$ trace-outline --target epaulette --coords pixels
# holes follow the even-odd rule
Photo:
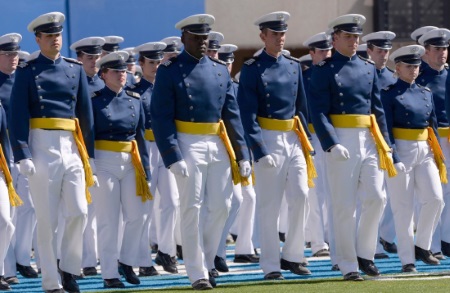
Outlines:
[[[18,67],[23,68],[27,67],[29,65],[28,62],[22,62],[18,64]]]
[[[329,58],[326,58],[322,61],[317,64],[318,65],[315,65],[320,67],[324,65],[329,61],[331,60],[331,57],[327,57]]]
[[[300,60],[297,58],[283,54],[284,57],[288,59],[292,60],[298,63],[300,63]]]
[[[92,93],[91,98],[94,98],[100,96],[100,91],[96,91]]]
[[[161,64],[167,67],[169,66],[176,61],[177,57],[173,57],[171,58],[165,62]]]
[[[393,89],[394,84],[390,84],[392,85],[388,85],[388,86],[382,89],[385,91],[389,91],[392,87]]]
[[[70,63],[74,63],[77,64],[82,65],[83,63],[75,59],[66,57],[63,57],[64,60]]]
[[[372,64],[375,65],[375,62],[374,61],[367,58],[361,56],[357,54],[357,55],[360,59],[364,61]]]
[[[393,73],[395,73],[395,71],[386,66],[386,69]]]
[[[140,82],[139,82],[135,84],[128,85],[127,88],[132,90],[135,89],[135,88],[140,86]]]
[[[256,60],[257,62],[258,56],[254,56],[256,57],[253,57],[244,62],[244,64],[248,65],[248,66],[252,65]]]
[[[424,86],[417,84],[418,86],[419,87],[424,89],[430,92],[432,92],[431,89],[425,86]]]
[[[232,81],[237,84],[239,84],[239,81],[237,79],[233,78],[232,77]]]
[[[126,92],[128,95],[137,99],[140,99],[140,94],[137,93],[129,90],[126,90]]]
[[[445,63],[444,65],[445,69],[447,69],[448,71],[449,67],[448,63]]]
[[[217,63],[224,65],[225,65],[227,64],[223,61],[213,57],[209,56],[208,56],[210,60],[211,60]]]

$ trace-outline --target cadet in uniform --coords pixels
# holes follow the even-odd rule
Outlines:
[[[365,42],[367,42],[367,52],[370,58],[375,64],[378,76],[378,84],[380,89],[386,88],[388,86],[395,83],[397,79],[394,75],[394,72],[389,68],[386,65],[389,56],[389,52],[392,48],[392,40],[396,37],[395,33],[388,31],[381,31],[377,32],[371,33],[361,38]],[[397,253],[397,248],[394,242],[395,236],[396,236],[392,212],[389,199],[388,199],[379,227],[379,239],[377,243],[377,250],[375,255],[375,259],[388,258],[389,256],[384,253],[383,249],[390,253]],[[389,196],[388,191],[386,196]]]
[[[395,62],[398,81],[380,92],[386,115],[387,126],[393,149],[393,155],[395,166],[400,173],[395,177],[387,179],[398,242],[398,254],[402,264],[402,272],[416,272],[415,265],[415,260],[421,260],[427,264],[434,265],[439,264],[439,260],[434,257],[430,251],[432,236],[438,223],[444,203],[443,199],[441,181],[446,183],[445,167],[441,148],[438,141],[436,116],[434,109],[433,95],[429,89],[416,84],[415,80],[418,75],[421,56],[425,53],[425,49],[418,45],[411,45],[400,48],[391,54],[390,59]],[[413,216],[415,198],[420,206],[415,235],[416,242],[414,246]]]
[[[120,281],[117,266],[118,260],[120,273],[124,275],[127,282],[133,284],[140,284],[140,280],[135,274],[132,267],[138,265],[140,240],[144,228],[146,201],[152,199],[149,188],[150,175],[148,150],[145,143],[144,134],[144,110],[139,94],[124,89],[125,84],[128,53],[124,51],[117,51],[104,56],[95,63],[100,70],[101,76],[105,83],[105,88],[93,94],[92,103],[95,125],[95,147],[97,171],[99,186],[92,189],[93,199],[96,208],[98,243],[102,274],[105,288],[123,288],[124,284]],[[121,211],[123,215],[124,234],[118,250],[119,215]]]
[[[432,91],[438,130],[440,138],[440,144],[445,157],[450,159],[450,144],[448,140],[449,134],[449,121],[447,117],[445,106],[445,94],[450,88],[446,88],[445,83],[449,72],[447,61],[450,36],[450,30],[446,29],[436,29],[426,33],[419,38],[419,43],[425,47],[425,55],[429,66],[422,67],[416,80],[416,84],[428,87]],[[450,257],[450,188],[449,184],[442,184],[443,192],[444,206],[439,223],[434,234],[431,249],[434,255],[439,259],[445,258],[442,254]],[[450,173],[450,164],[447,164],[447,173]]]
[[[212,276],[208,281],[208,273],[214,266],[214,261],[223,228],[229,211],[232,192],[232,178],[235,184],[240,182],[242,177],[247,178],[250,174],[251,170],[240,117],[232,86],[232,81],[225,65],[222,61],[205,56],[207,49],[207,37],[215,17],[205,14],[191,16],[177,23],[175,27],[182,30],[182,39],[185,49],[178,57],[171,59],[158,68],[151,104],[152,127],[157,145],[164,163],[175,175],[180,195],[181,225],[181,232],[183,247],[183,257],[188,275],[194,289],[209,289],[216,284]],[[201,218],[201,209],[205,209]]]
[[[118,51],[120,48],[120,43],[124,42],[124,38],[120,36],[106,36],[102,38],[104,38],[105,42],[102,47],[102,52],[101,57],[103,57],[109,53]],[[134,74],[128,70],[128,65],[127,67],[127,81],[126,86],[131,85],[135,83]]]
[[[42,271],[42,287],[47,292],[63,292],[60,283],[67,292],[79,292],[78,286],[72,275],[79,275],[81,266],[82,244],[81,240],[87,217],[87,187],[95,183],[88,158],[93,158],[93,119],[86,75],[80,62],[60,56],[62,40],[62,24],[66,16],[59,12],[51,12],[38,17],[28,25],[28,30],[34,33],[41,51],[37,58],[24,63],[23,68],[18,68],[11,96],[11,119],[10,136],[15,161],[20,163],[20,172],[28,177],[31,194],[34,203],[37,220],[37,239]],[[56,231],[60,202],[65,220],[65,227],[61,248],[61,260],[59,264],[60,281],[56,259]]]
[[[208,44],[207,55],[209,56],[217,59],[218,57],[218,51],[220,48],[221,47],[220,44],[224,39],[224,35],[223,34],[219,32],[211,31],[208,36]]]
[[[163,63],[173,57],[177,57],[180,52],[182,45],[181,39],[180,37],[172,36],[173,37],[168,37],[161,40],[161,42],[165,43],[167,45],[163,52],[164,52],[163,58],[160,63]]]
[[[83,68],[86,73],[89,91],[90,95],[104,87],[104,82],[98,75],[98,69],[95,65],[95,63],[100,57],[105,40],[100,37],[89,37],[80,40],[74,43],[70,46],[71,50],[75,51],[77,55],[77,60],[83,63]],[[97,275],[96,267],[98,258],[97,245],[97,236],[95,214],[95,209],[93,204],[88,206],[88,218],[86,227],[83,234],[83,253],[82,262],[83,274],[86,276]]]
[[[357,56],[356,50],[365,17],[356,13],[338,17],[329,23],[329,28],[333,30],[333,44],[336,51],[331,58],[326,59],[314,67],[310,81],[309,99],[313,125],[326,156],[326,166],[331,196],[331,205],[333,217],[330,221],[334,226],[335,244],[339,268],[346,280],[363,281],[357,267],[370,276],[378,276],[380,273],[373,261],[376,248],[378,226],[386,201],[383,170],[378,165],[389,170],[391,177],[396,173],[389,154],[390,149],[386,142],[388,138],[384,113],[379,95],[378,80],[375,65]],[[358,225],[355,219],[357,200],[361,201],[361,215]],[[357,193],[358,188],[366,192]]]
[[[238,100],[244,127],[255,164],[256,191],[257,197],[256,206],[260,230],[259,232],[261,249],[260,264],[266,279],[284,279],[279,269],[288,270],[299,275],[311,274],[309,270],[301,264],[304,257],[304,248],[305,204],[308,192],[308,179],[312,180],[311,164],[307,165],[307,161],[312,162],[310,153],[312,149],[305,131],[307,114],[307,105],[299,60],[281,54],[285,42],[289,13],[280,10],[263,16],[254,22],[261,30],[260,37],[266,46],[259,55],[245,62],[241,71],[238,95]],[[277,224],[283,197],[285,195],[288,206],[289,227],[280,262],[280,251]]]

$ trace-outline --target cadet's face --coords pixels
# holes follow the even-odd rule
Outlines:
[[[132,64],[127,64],[128,70],[129,71],[133,73],[134,74],[136,70],[136,67],[134,63]]]
[[[274,55],[278,55],[283,49],[286,37],[286,33],[284,32],[276,32],[269,29],[265,29],[260,33],[260,37],[263,42],[264,42],[266,50],[269,54]]]
[[[61,49],[62,45],[62,36],[60,33],[50,34],[43,34],[41,33],[40,35],[36,37],[36,41],[38,44],[42,53],[45,55],[54,55],[59,53]]]
[[[218,50],[207,50],[207,55],[214,58],[218,59]]]
[[[193,56],[199,59],[207,52],[207,47],[208,41],[207,43],[208,36],[206,35],[197,35],[186,32],[183,32],[181,39],[186,51]]]
[[[336,50],[342,54],[342,55],[350,57],[354,55],[356,52],[359,41],[359,35],[354,34],[350,34],[345,32],[340,31],[340,32],[335,33],[334,38],[333,44]]]
[[[407,64],[402,62],[398,62],[397,64],[396,62],[396,71],[399,77],[399,78],[408,83],[412,83],[417,77],[419,72],[419,65],[417,65]]]
[[[310,50],[310,54],[312,58],[312,62],[313,64],[317,64],[324,60],[325,59],[331,56],[331,50],[322,50],[316,49],[313,51],[314,50]]]
[[[0,71],[6,74],[10,74],[14,71],[16,70],[18,63],[19,57],[17,52],[8,52],[0,51]]]
[[[379,69],[381,69],[385,67],[389,56],[389,50],[385,49],[377,48],[379,47],[374,47],[374,49],[372,51],[369,47],[367,51],[370,57],[375,63],[376,67]]]
[[[109,69],[106,73],[102,73],[102,77],[104,81],[106,86],[115,91],[118,91],[119,89],[124,87],[126,82],[126,70],[115,70]]]
[[[152,82],[155,79],[157,70],[159,66],[161,63],[161,61],[157,60],[152,60],[144,58],[144,62],[140,62],[140,66],[141,66],[144,78]]]
[[[98,69],[95,65],[95,63],[100,57],[100,55],[92,55],[84,54],[79,57],[77,59],[83,63],[83,67],[87,75],[91,77],[98,73]]]
[[[445,47],[440,47],[428,46],[425,53],[427,62],[428,63],[434,67],[440,67],[444,65],[446,63],[448,54],[448,49]]]

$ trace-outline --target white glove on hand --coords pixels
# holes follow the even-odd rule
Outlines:
[[[189,177],[188,169],[185,161],[183,159],[172,164],[169,168],[170,171],[175,175],[179,175],[183,177]]]
[[[250,162],[246,160],[241,160],[239,163],[239,168],[240,174],[241,176],[246,178],[250,176],[252,170],[251,167]]]
[[[267,168],[271,168],[276,167],[276,164],[272,156],[270,155],[266,155],[258,160],[258,161],[263,167]]]
[[[406,173],[406,169],[405,165],[401,162],[397,162],[399,163],[394,164],[394,168],[395,167],[397,171],[404,173]]]
[[[95,162],[93,158],[89,158],[89,164],[91,168],[93,175],[94,185],[92,186],[96,187],[100,187],[99,186],[98,178],[96,174],[97,172]]]
[[[24,159],[19,162],[19,170],[21,174],[28,177],[33,175],[37,172],[36,171],[34,164],[31,159]]]
[[[338,161],[344,161],[350,158],[350,155],[348,151],[345,147],[340,144],[337,144],[333,147],[332,147],[330,151],[332,158]]]

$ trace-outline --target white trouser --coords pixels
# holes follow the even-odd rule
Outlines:
[[[306,223],[306,227],[309,227],[309,239],[311,243],[311,249],[313,254],[323,249],[327,249],[329,248],[325,241],[325,228],[324,224],[325,196],[326,189],[323,185],[324,179],[319,177],[323,176],[323,167],[317,167],[323,165],[324,155],[316,134],[312,134],[312,144],[316,153],[314,157],[314,163],[318,172],[318,178],[314,179],[315,187],[309,189],[308,199],[309,207],[309,212]]]
[[[326,153],[327,169],[331,199],[331,206],[333,217],[335,244],[338,263],[341,273],[345,275],[350,272],[358,272],[358,266],[357,257],[372,260],[375,254],[378,231],[378,224],[384,208],[386,199],[383,181],[384,177],[383,171],[378,166],[378,156],[375,144],[370,131],[366,128],[334,128],[341,144],[348,149],[350,156],[349,160],[341,161],[335,160],[330,153]],[[361,215],[358,225],[356,221],[356,207],[358,196],[361,203]],[[358,194],[358,188],[365,191]]]
[[[386,185],[387,201],[379,226],[379,236],[377,240],[377,246],[376,253],[384,253],[384,249],[382,245],[379,241],[380,236],[384,240],[390,243],[393,243],[396,237],[394,220],[391,205],[391,201],[389,200],[390,194],[388,189]],[[387,176],[385,174],[385,179]],[[386,179],[384,183],[386,184]]]
[[[15,229],[12,220],[10,212],[10,205],[8,191],[5,180],[3,172],[0,172],[0,276],[5,276],[4,265],[4,261]]]
[[[416,246],[426,250],[430,249],[432,237],[435,230],[444,205],[442,192],[442,188],[439,177],[439,173],[435,163],[434,158],[427,141],[415,141],[401,140],[395,139],[398,156],[406,167],[407,173],[399,172],[396,177],[388,178],[387,182],[390,193],[390,197],[397,235],[398,245],[398,254],[402,264],[403,265],[415,263],[414,237],[413,224],[414,200],[417,200],[420,206],[420,213],[418,216],[417,227],[415,235],[416,241]]]
[[[16,263],[26,266],[30,266],[30,257],[32,246],[32,239],[36,224],[36,218],[33,204],[29,190],[28,178],[19,173],[12,177],[16,180],[14,183],[16,191],[24,203],[18,207],[12,207],[13,211],[13,223],[15,227],[15,231],[5,260],[5,277],[16,276]],[[16,166],[15,164],[14,173],[18,172],[17,164]]]
[[[432,239],[431,250],[434,253],[441,251],[441,241],[446,241],[444,242],[450,243],[450,184],[442,184],[443,194],[443,199],[445,204],[439,221]],[[450,144],[447,137],[440,137],[440,145],[445,157],[447,159],[446,164],[447,170],[447,174],[450,174],[450,162],[449,164],[450,156]]]
[[[231,227],[237,218],[240,211],[240,207],[242,203],[243,199],[242,193],[241,184],[235,185],[233,183],[233,194],[231,202],[231,207],[226,221],[222,233],[218,248],[217,255],[225,259],[226,259],[226,240]],[[212,269],[208,267],[209,270]]]
[[[222,141],[218,136],[194,135],[178,133],[178,143],[182,154],[188,168],[189,177],[176,176],[180,198],[180,210],[181,232],[184,261],[189,278],[192,283],[199,279],[208,279],[208,268],[214,268],[214,259],[216,255],[220,239],[231,204],[232,186],[229,157]],[[206,206],[204,217],[200,217],[202,206]]]
[[[261,248],[260,266],[265,274],[280,271],[280,249],[277,220],[279,216],[282,199],[284,193],[288,206],[288,218],[289,226],[286,235],[286,239],[282,251],[282,258],[288,261],[299,263],[304,259],[304,236],[305,214],[305,204],[308,192],[306,163],[298,137],[293,131],[286,132],[266,130],[262,129],[262,135],[269,153],[274,158],[277,167],[271,168],[261,166],[259,162],[255,163],[255,174],[257,199],[256,206],[259,218],[259,233]]]
[[[278,225],[278,231],[281,233],[287,233],[289,229],[288,207],[288,204],[283,192],[282,196],[281,203],[279,210]],[[307,213],[307,206],[305,203],[305,216]]]
[[[246,186],[241,186],[243,200],[240,209],[237,220],[238,224],[237,227],[237,233],[238,237],[235,244],[235,254],[254,254],[254,247],[252,241],[253,232],[254,224],[255,211],[256,199],[256,195],[252,181],[250,175],[249,180],[250,184]]]
[[[59,268],[65,272],[78,275],[80,271],[82,252],[82,234],[85,226],[87,215],[87,204],[85,190],[85,179],[84,170],[72,132],[55,130],[31,129],[29,138],[32,157],[36,169],[36,173],[28,178],[30,190],[35,209],[37,221],[37,241],[40,257],[42,273],[42,286],[44,290],[56,289],[61,287],[56,261],[56,233],[58,222],[58,209],[63,206],[65,222],[65,230],[62,238],[60,263]]]
[[[156,210],[156,230],[158,245],[158,249],[162,252],[171,256],[176,256],[175,230],[178,214],[177,210],[179,210],[179,195],[175,175],[170,170],[165,167],[155,142],[150,142],[150,153],[151,155],[150,166],[152,177],[152,189],[156,190],[156,195],[159,199],[155,205],[154,210]]]
[[[145,218],[145,211],[146,205],[142,202],[141,197],[136,195],[136,177],[131,155],[131,153],[95,150],[95,158],[99,187],[95,187],[91,188],[91,192],[96,211],[98,248],[103,279],[120,278],[117,267],[117,260],[127,265],[136,266],[139,261],[139,250],[140,240],[143,233]],[[120,248],[120,253],[117,245],[118,241],[119,217],[120,211],[122,211],[123,219],[123,236]]]
[[[88,207],[88,213],[87,224],[83,236],[83,245],[82,266],[83,268],[92,267],[96,267],[97,265],[98,254],[97,249],[97,231],[96,223],[95,208],[93,204],[89,204]]]

